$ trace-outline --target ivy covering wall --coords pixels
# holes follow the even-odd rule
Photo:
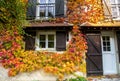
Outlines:
[[[54,75],[59,77],[59,79],[63,79],[64,75],[71,74],[77,71],[79,71],[85,73],[86,73],[86,65],[85,60],[86,56],[85,55],[87,47],[86,42],[84,38],[84,35],[79,31],[79,27],[77,26],[79,23],[80,22],[78,18],[79,18],[78,14],[71,16],[73,14],[69,12],[69,14],[68,19],[70,22],[74,24],[72,32],[73,37],[72,38],[70,42],[69,40],[69,44],[66,51],[63,52],[63,54],[53,53],[54,52],[40,51],[36,52],[32,51],[25,51],[23,46],[24,46],[22,34],[24,34],[23,28],[25,24],[26,20],[26,14],[27,0],[0,0],[0,61],[5,68],[9,68],[8,76],[14,76],[20,73],[25,72],[29,72],[40,69],[43,69],[45,72],[50,73]],[[73,7],[71,10],[74,8],[79,6],[79,1],[75,0],[77,1],[73,4],[73,1],[71,0],[69,1],[69,11],[70,11],[71,4]],[[71,20],[69,20],[70,19],[71,17]],[[77,19],[74,19],[75,18]]]

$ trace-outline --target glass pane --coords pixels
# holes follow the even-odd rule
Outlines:
[[[118,4],[120,4],[120,0],[118,0]]]
[[[55,15],[55,0],[40,0],[40,15],[38,16],[43,17],[54,17]]]
[[[105,38],[105,37],[103,36],[102,38],[104,42]]]
[[[106,42],[103,42],[103,46],[106,46]]]
[[[110,46],[110,42],[107,42],[107,46]]]
[[[48,0],[48,3],[55,3],[55,0]]]
[[[41,48],[45,48],[46,46],[46,35],[40,35],[40,42],[39,47]]]
[[[50,17],[54,17],[54,5],[53,7],[52,5],[48,7],[48,16]]]
[[[110,42],[110,37],[108,36],[104,36],[102,37],[103,41],[103,51],[111,51]]]
[[[42,3],[46,3],[46,0],[40,0],[40,5]]]
[[[106,47],[103,47],[103,51],[106,51]]]
[[[115,6],[111,8],[113,18],[114,17],[118,16],[117,15],[117,7]]]
[[[109,41],[109,37],[107,36],[106,35],[106,40]]]
[[[115,0],[110,0],[111,5],[112,4],[115,4]]]
[[[42,48],[45,48],[46,44],[45,42],[40,42],[40,46],[38,47]]]
[[[48,35],[48,41],[54,41],[54,35]]]
[[[111,48],[109,47],[107,47],[107,51],[111,51]]]
[[[48,48],[54,48],[54,42],[48,42]]]
[[[47,36],[43,35],[40,35],[40,41],[44,41],[45,43],[45,37]]]

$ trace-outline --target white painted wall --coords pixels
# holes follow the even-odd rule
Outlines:
[[[57,77],[53,75],[45,73],[43,70],[34,71],[29,73],[21,73],[19,74],[14,77],[9,77],[8,74],[8,69],[3,68],[1,64],[0,67],[0,81],[56,81]],[[76,72],[74,73],[80,76],[84,76],[85,78],[86,75],[80,72]],[[64,79],[74,77],[72,78],[76,77],[72,75],[68,75],[67,77],[66,75]]]

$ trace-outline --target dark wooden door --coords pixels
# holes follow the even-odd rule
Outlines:
[[[87,63],[87,74],[88,76],[93,75],[102,75],[103,73],[102,58],[101,42],[101,35],[99,34],[86,34],[86,37],[88,45],[88,49],[86,61]]]

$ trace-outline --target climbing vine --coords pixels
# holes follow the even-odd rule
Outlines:
[[[27,0],[2,0],[0,1],[0,61],[5,68],[9,68],[9,71],[8,74],[9,74],[9,76],[14,76],[21,72],[30,72],[35,70],[43,69],[45,72],[54,74],[55,75],[62,79],[64,77],[64,75],[69,74],[76,72],[76,71],[80,71],[84,73],[86,72],[85,53],[86,53],[87,45],[86,45],[87,44],[84,38],[84,35],[79,31],[79,27],[78,26],[81,23],[86,21],[95,22],[99,21],[102,17],[100,9],[101,10],[101,7],[97,7],[95,5],[98,5],[100,3],[96,2],[96,0],[76,0],[75,2],[74,0],[70,0],[68,1],[68,12],[67,12],[68,15],[67,18],[64,19],[61,19],[63,21],[63,20],[68,20],[69,21],[69,23],[73,23],[74,24],[72,34],[73,36],[72,38],[71,41],[70,40],[66,51],[63,54],[53,53],[53,52],[46,52],[46,51],[42,51],[41,53],[40,51],[36,52],[35,51],[26,51],[24,49],[23,37],[22,37],[22,34],[24,34],[23,27],[25,24],[26,19],[25,13],[26,14],[26,5],[27,5]],[[89,8],[88,10],[90,10],[91,9],[92,11],[84,12],[79,9],[79,6],[89,6],[88,8]],[[95,6],[95,9],[93,9],[93,7],[90,6],[90,4],[93,4],[95,2],[94,6]],[[94,15],[90,15],[91,12],[94,12]],[[96,16],[100,16],[100,18],[96,19]],[[87,18],[85,18],[86,16],[90,16],[89,20],[88,17]],[[82,13],[84,13],[84,16],[83,15],[81,15]],[[81,14],[79,13],[81,11],[82,12]],[[100,11],[100,14],[97,14]],[[82,2],[86,1],[85,3]],[[82,20],[85,20],[85,21],[82,21]],[[75,8],[77,9],[75,10]],[[84,17],[85,19],[83,19]],[[58,21],[60,20],[58,19]],[[97,0],[100,1],[100,0]]]
[[[76,24],[80,24],[79,25],[85,22],[95,23],[100,22],[104,20],[103,10],[102,5],[102,0],[68,0],[67,7],[68,8],[67,12],[67,16],[66,20],[70,23]]]

